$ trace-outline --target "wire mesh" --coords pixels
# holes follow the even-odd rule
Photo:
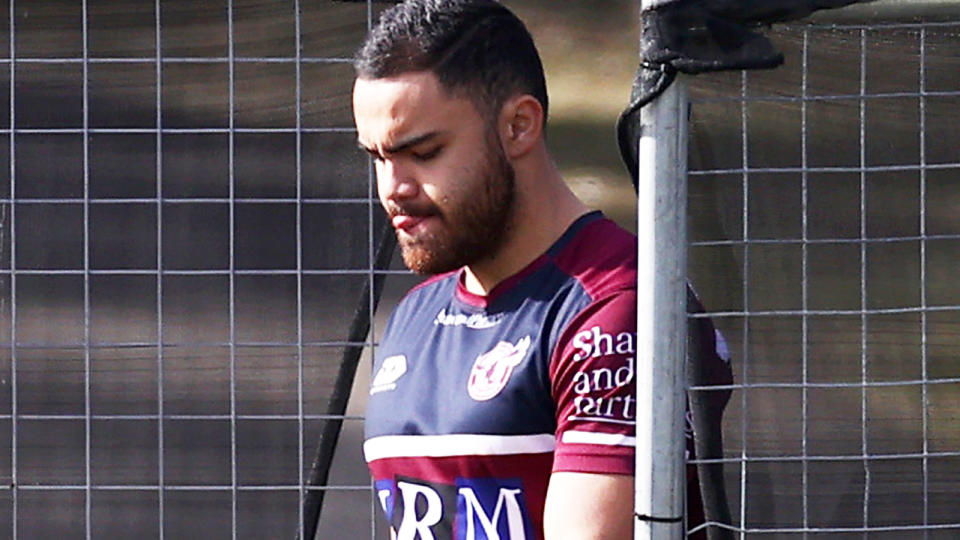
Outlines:
[[[735,522],[727,526],[741,538],[955,538],[960,528],[960,516],[952,494],[960,484],[960,431],[954,414],[960,381],[956,325],[960,319],[960,295],[953,275],[960,237],[957,191],[960,154],[954,138],[960,107],[960,21],[786,26],[773,33],[788,62],[777,71],[721,75],[695,80],[690,175],[690,274],[713,319],[728,341],[735,365],[734,395],[725,418],[724,462]],[[716,387],[698,387],[697,392],[717,391]]]
[[[372,294],[359,298],[363,285],[375,275],[373,253],[382,231],[366,157],[356,150],[349,100],[352,70],[348,61],[376,13],[371,3],[230,0],[130,2],[116,1],[8,1],[0,22],[0,77],[10,113],[0,120],[6,178],[0,179],[0,251],[2,371],[0,378],[0,479],[0,535],[11,538],[294,538],[303,520],[303,502],[310,489],[330,490],[351,504],[361,531],[342,530],[349,537],[369,536],[372,500],[366,474],[359,482],[307,487],[319,435],[328,421],[343,422],[351,432],[362,422],[357,414],[328,414],[329,399],[344,349],[373,346],[370,341],[347,342],[345,335],[360,301],[371,307]]]
[[[367,3],[225,0],[156,2],[11,0],[1,5],[0,96],[10,105],[0,124],[4,178],[0,178],[0,343],[0,431],[0,531],[11,538],[271,538],[297,534],[313,452],[325,422],[340,419],[355,437],[359,414],[326,415],[327,398],[344,348],[373,344],[344,340],[363,283],[371,279],[380,223],[366,157],[356,150],[348,97],[352,76],[348,60],[379,8]],[[790,63],[777,71],[698,79],[691,151],[691,277],[733,352],[738,378],[727,419],[727,473],[739,536],[787,537],[954,538],[960,525],[953,494],[960,483],[957,344],[960,298],[952,271],[959,244],[956,129],[960,99],[960,22],[790,27],[777,31]],[[381,537],[368,484],[338,473],[327,484],[330,528],[341,537]],[[344,516],[359,516],[361,532],[348,530]]]

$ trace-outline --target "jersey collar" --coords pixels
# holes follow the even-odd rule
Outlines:
[[[519,282],[556,257],[586,225],[605,217],[601,211],[597,210],[583,215],[573,222],[561,236],[547,250],[518,272],[500,282],[487,295],[480,295],[468,291],[465,285],[465,268],[461,268],[457,274],[456,298],[470,306],[483,309],[487,309],[492,302],[514,288]]]

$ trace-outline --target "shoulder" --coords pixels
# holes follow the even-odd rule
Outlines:
[[[415,305],[430,301],[435,298],[448,295],[455,289],[459,274],[458,270],[457,271],[431,276],[414,286],[402,297],[398,303],[398,309],[408,305]]]
[[[553,253],[553,263],[567,278],[576,282],[578,301],[562,320],[554,350],[555,356],[564,352],[573,345],[577,337],[581,340],[599,331],[605,334],[635,333],[636,323],[637,258],[636,237],[599,213],[585,216],[577,229]]]
[[[404,294],[393,308],[388,318],[387,335],[399,325],[405,328],[411,325],[421,324],[428,313],[432,317],[436,315],[442,307],[448,304],[456,289],[457,277],[457,272],[432,276],[414,286]]]
[[[636,289],[637,254],[636,249],[636,236],[605,217],[599,217],[584,224],[554,255],[554,262],[558,268],[578,281],[583,288],[592,299],[599,299],[617,292]]]

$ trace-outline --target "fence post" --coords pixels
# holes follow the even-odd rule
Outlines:
[[[685,472],[684,439],[686,320],[686,214],[688,93],[684,78],[679,76],[666,91],[642,109],[639,151],[637,230],[638,236],[637,430],[636,437],[635,540],[674,540],[684,537]],[[643,10],[664,0],[642,0]]]

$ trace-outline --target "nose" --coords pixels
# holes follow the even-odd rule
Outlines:
[[[415,179],[405,168],[400,166],[395,160],[385,159],[377,163],[376,169],[378,192],[381,200],[385,202],[389,200],[398,202],[416,197],[419,189]]]

